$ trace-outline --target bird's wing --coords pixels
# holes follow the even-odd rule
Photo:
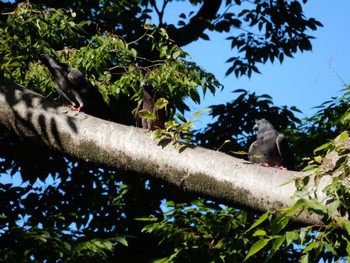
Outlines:
[[[56,83],[56,87],[59,94],[60,95],[73,105],[75,107],[79,107],[79,101],[77,101],[75,96],[74,96],[71,91],[71,93],[68,93],[57,84]]]
[[[248,157],[251,158],[249,157],[253,155],[254,148],[256,147],[257,141],[254,141],[250,146],[248,150]]]
[[[136,110],[135,110],[136,126],[137,127],[142,128],[142,120],[139,116],[138,111],[142,110],[143,106],[143,100],[139,100],[141,101],[138,101]]]
[[[137,106],[135,113],[136,115],[138,111],[142,110],[143,106],[143,100],[139,100],[141,101],[138,101]]]
[[[264,162],[264,157],[261,151],[259,143],[256,141],[254,141],[250,146],[248,152],[248,159],[252,162],[256,163],[260,163]]]
[[[277,137],[276,138],[276,143],[279,154],[282,158],[284,161],[286,157],[286,153],[287,155],[289,151],[289,147],[287,141],[285,137],[282,133],[279,133]]]
[[[73,86],[78,86],[82,84],[82,83],[86,83],[88,81],[84,75],[78,70],[74,68],[68,68],[68,71],[67,78],[71,84],[75,85]]]
[[[81,103],[85,106],[86,113],[87,112],[93,109],[90,108],[95,108],[96,111],[98,107],[99,108],[105,108],[105,103],[102,95],[98,90],[98,89],[91,84],[91,83],[78,69],[74,68],[68,68],[68,71],[67,78],[70,83],[74,89],[78,91],[79,94],[75,95],[79,98],[76,99]]]

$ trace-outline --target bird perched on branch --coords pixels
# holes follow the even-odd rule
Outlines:
[[[91,83],[78,69],[70,67],[67,65],[60,62],[56,59],[48,54],[43,54],[40,58],[39,62],[47,66],[50,72],[53,76],[55,80],[58,93],[70,103],[69,107],[73,110],[78,111],[82,111],[90,115],[103,119],[109,120],[111,116],[110,110],[106,104],[100,92]]]
[[[143,128],[147,130],[154,130],[156,127],[164,129],[164,125],[166,121],[167,117],[167,105],[161,108],[157,108],[156,103],[160,98],[157,93],[151,82],[143,78],[140,83],[143,91],[142,98],[138,103],[136,111],[137,127]],[[147,116],[147,114],[150,115],[152,116]]]
[[[257,140],[250,145],[248,153],[248,157],[251,162],[260,164],[265,166],[269,166],[292,170],[294,169],[294,159],[293,155],[290,151],[288,143],[284,135],[280,132],[276,131],[272,124],[266,120],[259,120],[252,129],[257,130]]]

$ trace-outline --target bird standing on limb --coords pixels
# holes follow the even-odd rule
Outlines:
[[[257,130],[257,140],[250,145],[248,153],[248,157],[251,162],[260,164],[265,166],[269,166],[292,170],[294,169],[294,159],[293,155],[290,151],[288,143],[284,135],[280,132],[276,131],[272,124],[266,120],[259,120],[252,129]]]
[[[137,127],[143,128],[147,130],[153,130],[157,127],[163,129],[167,118],[167,106],[160,109],[156,108],[156,103],[160,96],[157,96],[157,92],[149,80],[142,79],[140,83],[142,88],[142,99],[138,103],[136,111]],[[147,117],[139,115],[141,111],[149,113],[154,116]]]
[[[45,65],[53,76],[55,80],[58,93],[70,103],[69,107],[73,110],[78,111],[82,111],[88,114],[99,118],[108,120],[111,119],[111,115],[110,110],[106,104],[100,92],[91,83],[78,69],[70,67],[67,65],[60,62],[56,59],[48,54],[41,55],[40,62]]]

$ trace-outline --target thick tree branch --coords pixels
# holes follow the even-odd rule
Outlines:
[[[145,133],[142,129],[130,127],[106,121],[81,113],[73,112],[65,107],[61,107],[39,95],[21,86],[0,78],[0,122],[22,137],[42,143],[49,147],[78,158],[112,167],[139,172],[175,185],[186,191],[191,191],[210,198],[252,209],[258,211],[272,210],[293,205],[295,201],[290,198],[295,192],[294,183],[285,183],[294,178],[306,174],[258,166],[246,161],[232,157],[222,153],[198,147],[185,147],[178,151],[170,144],[162,147],[159,142],[152,140],[149,133]],[[295,220],[305,223],[314,224],[322,223],[319,217],[304,213]],[[321,201],[325,197],[321,190],[331,181],[330,177],[322,177],[317,195]]]
[[[202,6],[196,15],[191,19],[189,23],[184,26],[180,28],[176,28],[173,26],[167,28],[168,33],[173,40],[175,40],[176,44],[180,46],[184,46],[196,40],[203,35],[204,31],[209,28],[212,20],[216,18],[216,15],[221,5],[222,0],[205,0]]]

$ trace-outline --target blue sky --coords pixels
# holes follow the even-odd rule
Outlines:
[[[225,61],[234,54],[230,47],[230,42],[225,39],[228,35],[207,32],[211,41],[200,40],[182,48],[191,55],[193,60],[208,71],[213,73],[225,87],[224,92],[218,92],[214,97],[207,93],[200,106],[191,101],[190,106],[194,112],[203,109],[211,105],[220,104],[234,100],[236,95],[231,92],[236,89],[245,89],[251,91],[255,91],[258,95],[266,93],[272,96],[275,105],[280,106],[284,105],[295,106],[304,113],[297,117],[310,116],[317,111],[313,107],[318,106],[332,97],[342,95],[343,82],[350,83],[349,71],[350,53],[349,43],[350,37],[350,18],[349,14],[350,6],[350,0],[338,0],[334,1],[324,0],[309,0],[307,4],[303,6],[305,16],[315,18],[325,26],[309,33],[316,38],[312,42],[313,48],[312,52],[297,53],[294,58],[286,58],[282,64],[278,62],[273,64],[268,63],[259,67],[261,74],[253,74],[251,78],[243,77],[237,79],[233,74],[225,78],[225,73],[229,66]],[[181,1],[170,7],[165,17],[175,18],[188,7]]]

